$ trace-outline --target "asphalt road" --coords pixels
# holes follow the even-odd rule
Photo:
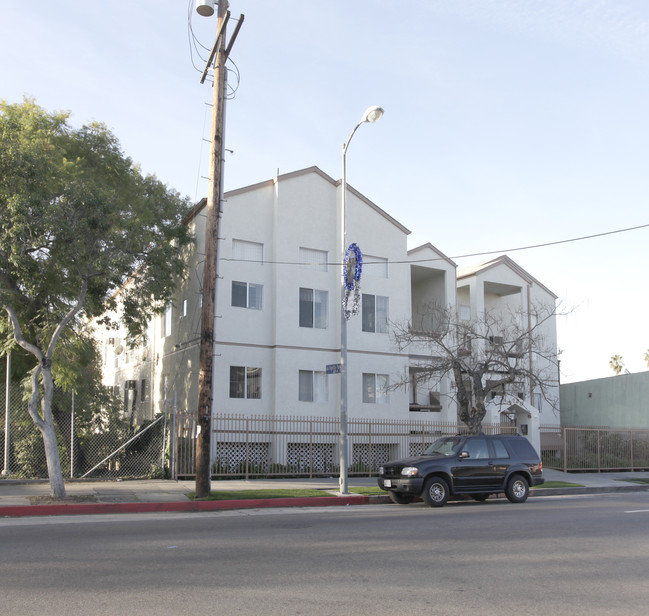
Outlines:
[[[419,504],[248,511],[193,514],[156,514],[0,519],[0,614],[14,616],[40,614],[73,616],[107,614],[330,615],[350,614],[477,615],[646,614],[649,601],[649,494],[636,493],[531,499],[521,506],[502,501],[452,503],[439,510]]]

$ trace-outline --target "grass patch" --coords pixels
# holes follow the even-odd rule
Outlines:
[[[349,490],[351,493],[363,495],[367,496],[384,495],[388,493],[377,486],[375,487],[350,487]]]
[[[649,484],[649,478],[635,478],[633,479],[622,479],[621,481],[638,484],[644,485]]]
[[[250,490],[222,490],[212,491],[210,496],[205,498],[195,499],[195,492],[190,492],[186,495],[193,500],[237,500],[287,498],[310,497],[324,497],[332,495],[325,491],[310,489],[252,489]]]
[[[534,489],[555,488],[564,488],[581,487],[585,487],[580,484],[561,481],[547,481],[540,486],[533,487]]]

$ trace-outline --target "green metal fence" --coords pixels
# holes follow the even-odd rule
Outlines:
[[[628,471],[649,470],[649,429],[628,429],[605,427],[561,427],[541,426],[541,447],[544,466],[548,468],[554,468],[568,472],[587,472]]]

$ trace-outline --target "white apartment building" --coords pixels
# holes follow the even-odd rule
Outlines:
[[[543,347],[549,350],[549,357],[555,360],[557,355],[556,340],[556,320],[554,316],[538,324],[534,323],[536,309],[543,306],[555,307],[557,296],[507,256],[501,256],[480,265],[457,269],[457,298],[458,314],[474,320],[487,313],[501,314],[505,320],[513,316],[523,318],[525,322],[518,323],[520,330],[535,331],[534,335],[543,341]],[[547,400],[537,388],[522,382],[505,396],[493,400],[487,407],[486,423],[496,423],[502,420],[503,414],[509,417],[530,440],[537,450],[541,450],[540,425],[559,425],[559,381],[558,366],[540,353],[531,353],[524,359],[528,364],[529,371],[546,375],[547,380],[556,378],[556,386],[549,388]]]
[[[340,203],[341,184],[314,166],[224,194],[219,232],[213,389],[213,413],[338,418],[340,375],[327,373],[327,366],[340,363],[341,328]],[[422,418],[454,423],[458,417],[450,381],[415,390],[408,385],[410,370],[417,366],[418,357],[397,350],[390,333],[393,323],[421,324],[426,305],[435,304],[476,313],[500,302],[555,301],[555,296],[507,257],[456,275],[456,264],[430,244],[407,250],[408,229],[360,193],[348,186],[346,229],[347,244],[355,243],[362,253],[359,313],[347,322],[349,418],[397,419]],[[122,332],[103,333],[105,382],[124,393],[125,410],[140,421],[170,407],[196,412],[198,396],[200,312],[205,232],[205,201],[200,202],[187,220],[196,238],[189,260],[189,272],[165,314],[151,321],[146,348],[129,351]]]

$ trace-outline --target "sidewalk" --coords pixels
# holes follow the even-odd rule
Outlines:
[[[212,491],[285,488],[322,490],[326,496],[321,497],[212,501],[192,501],[185,495],[195,489],[195,481],[147,480],[117,481],[70,481],[66,483],[67,500],[54,502],[49,498],[50,490],[48,481],[27,481],[0,479],[0,517],[118,513],[193,511],[274,507],[333,506],[384,503],[390,502],[387,496],[338,495],[338,477],[304,479],[268,479],[213,481]],[[649,485],[635,484],[624,480],[649,477],[649,472],[587,473],[565,473],[547,468],[543,474],[546,481],[560,481],[578,484],[584,487],[572,488],[552,488],[532,490],[531,496],[629,491],[649,491]],[[350,477],[349,487],[376,486],[376,477]]]

